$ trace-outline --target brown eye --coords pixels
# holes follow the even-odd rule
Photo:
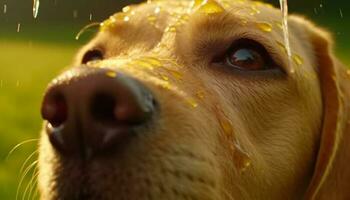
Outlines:
[[[86,52],[83,57],[82,62],[83,64],[87,64],[89,62],[98,60],[102,60],[103,58],[103,54],[101,50],[100,50],[94,49],[96,50],[91,50]]]
[[[247,71],[258,71],[272,69],[276,67],[272,59],[268,53],[262,45],[252,40],[243,39],[234,43],[233,45],[226,54],[225,58],[223,61],[226,66],[232,67],[236,69]]]
[[[253,49],[245,48],[241,48],[229,54],[226,59],[227,59],[227,63],[232,66],[243,70],[259,70],[264,69],[265,65],[265,62],[263,56],[258,52]]]

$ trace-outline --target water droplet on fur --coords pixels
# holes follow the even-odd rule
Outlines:
[[[271,32],[272,30],[272,25],[268,23],[264,22],[261,22],[257,23],[258,28],[263,31],[266,32]]]
[[[198,11],[207,14],[215,14],[224,12],[226,10],[215,0],[205,0],[199,1],[195,0],[194,7],[198,7],[197,10]]]
[[[161,67],[163,65],[161,61],[158,59],[154,57],[146,57],[142,59],[149,63],[153,65],[155,67]]]
[[[126,13],[130,11],[131,9],[131,7],[130,6],[126,6],[121,10],[125,13]]]
[[[241,147],[238,142],[235,142],[233,145],[233,147],[231,147],[234,153],[234,163],[236,167],[241,173],[246,171],[251,165],[251,161],[250,157]]]
[[[177,30],[176,26],[172,25],[170,26],[168,26],[165,30],[165,32],[176,32]]]
[[[285,45],[283,45],[285,44],[279,41],[276,41],[277,45],[279,46],[281,50],[287,54],[287,49]]]
[[[219,120],[220,124],[220,125],[222,129],[226,135],[227,136],[232,137],[233,133],[233,129],[230,119],[229,121],[225,115],[225,117],[221,116]]]
[[[147,19],[149,22],[153,23],[157,20],[157,16],[152,14],[153,15],[149,15],[147,18]]]
[[[39,10],[40,5],[40,1],[38,0],[33,0],[33,17],[36,18],[37,18]]]
[[[193,99],[192,98],[188,98],[187,101],[192,108],[197,108],[198,107],[198,103]]]
[[[251,8],[250,15],[253,16],[257,14],[260,14],[261,12],[256,6],[252,6]]]
[[[196,92],[196,96],[200,99],[204,99],[205,97],[205,91],[204,90],[200,90]]]
[[[298,55],[294,54],[292,57],[292,58],[296,65],[301,66],[304,62],[302,58]]]

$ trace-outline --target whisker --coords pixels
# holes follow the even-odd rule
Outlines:
[[[12,153],[18,149],[20,147],[25,144],[33,142],[39,141],[39,139],[29,139],[27,140],[22,142],[13,147],[8,154],[6,158],[6,162],[8,160]]]
[[[23,197],[22,195],[22,200],[25,200],[25,198],[27,195],[28,192],[28,199],[30,199],[31,195],[32,192],[35,186],[36,179],[34,179],[38,176],[39,172],[37,166],[34,170],[34,171],[31,178],[26,187],[24,193]]]
[[[35,150],[34,152],[29,155],[27,159],[26,159],[22,165],[21,170],[20,168],[20,173],[21,175],[26,165],[35,154],[38,153],[38,150]]]
[[[16,200],[18,200],[19,195],[19,191],[20,191],[22,185],[25,178],[32,168],[36,166],[35,165],[39,162],[38,161],[39,160],[34,161],[31,165],[27,167],[23,174],[24,175],[20,175],[21,178],[20,179],[19,186],[18,184],[16,195]]]

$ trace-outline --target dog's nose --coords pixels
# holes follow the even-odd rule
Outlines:
[[[65,73],[53,82],[45,94],[41,110],[42,116],[47,122],[46,130],[51,143],[59,152],[68,154],[81,153],[88,154],[102,152],[115,148],[127,138],[135,134],[135,129],[144,126],[149,123],[156,109],[156,102],[151,92],[140,82],[124,74],[105,69],[98,69],[82,67]]]

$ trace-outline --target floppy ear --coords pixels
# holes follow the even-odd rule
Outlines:
[[[334,56],[332,52],[332,41],[327,33],[308,22],[304,22],[305,26],[307,30],[309,39],[313,48],[318,66],[319,78],[321,87],[323,102],[323,120],[322,131],[319,138],[319,146],[316,163],[311,181],[305,199],[310,200],[341,200],[350,199],[350,117],[350,71],[345,68]]]

